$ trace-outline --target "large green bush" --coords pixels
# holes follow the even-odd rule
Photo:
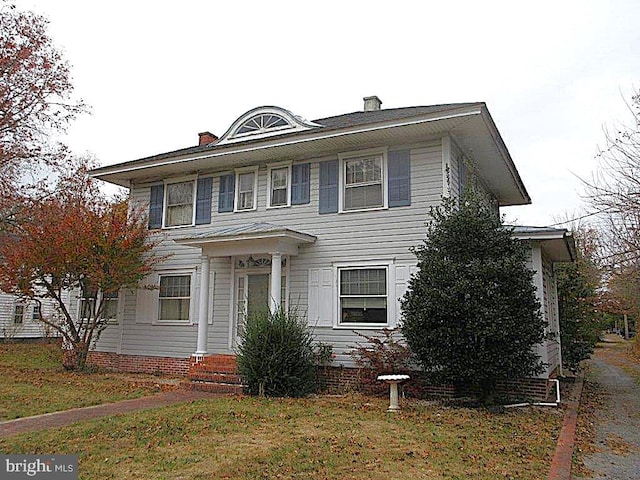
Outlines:
[[[543,366],[533,347],[543,341],[545,325],[540,313],[532,278],[533,272],[526,267],[526,251],[523,245],[511,237],[511,231],[503,225],[495,208],[471,191],[460,203],[453,199],[445,199],[442,207],[431,209],[432,218],[424,244],[414,249],[420,270],[410,280],[408,290],[402,301],[403,320],[402,333],[426,372],[439,382],[480,386],[485,401],[491,401],[498,380],[529,376],[540,372]]]
[[[238,349],[237,361],[239,372],[245,379],[250,394],[256,395],[300,397],[311,393],[315,386],[315,357],[311,327],[293,311],[279,310],[273,314],[266,311],[253,313],[247,320],[244,335]]]

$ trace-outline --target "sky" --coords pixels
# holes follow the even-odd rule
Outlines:
[[[221,136],[240,115],[257,106],[277,105],[309,120],[361,110],[364,96],[378,95],[384,108],[485,101],[532,199],[532,205],[502,209],[509,223],[546,226],[583,213],[581,178],[588,179],[597,167],[596,153],[605,141],[604,131],[630,119],[625,103],[640,84],[640,3],[636,0],[586,1],[394,1],[214,1],[112,0],[105,2],[66,0],[17,0],[18,8],[44,14],[50,21],[50,35],[71,65],[76,94],[91,106],[91,114],[78,118],[63,139],[75,153],[92,152],[103,166],[197,145],[199,132],[208,131]]]

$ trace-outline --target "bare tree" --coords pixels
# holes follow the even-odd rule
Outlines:
[[[601,237],[600,258],[603,269],[605,288],[599,292],[598,310],[624,318],[625,336],[628,336],[628,317],[638,319],[640,315],[640,94],[636,92],[627,103],[630,119],[605,131],[605,147],[598,152],[599,165],[589,181],[584,180],[587,203],[592,213],[598,220]]]
[[[609,128],[605,133],[605,147],[598,152],[599,165],[590,180],[583,180],[585,187],[585,198],[592,213],[600,219],[603,238],[603,257],[610,266],[637,265],[637,261],[640,257],[640,94],[635,93],[627,105],[631,117],[629,121],[620,124],[615,128]]]

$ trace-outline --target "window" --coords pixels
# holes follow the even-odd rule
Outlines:
[[[356,210],[370,208],[380,207],[384,206],[383,197],[382,164],[382,155],[376,155],[374,156],[362,157],[344,160],[344,210]]]
[[[275,207],[290,206],[290,191],[291,167],[287,165],[285,166],[269,167],[269,181],[268,196],[269,194],[268,205],[270,207]]]
[[[36,320],[36,321],[41,319],[42,312],[41,311],[41,305],[39,302],[35,302],[33,306],[32,313],[32,320]]]
[[[270,180],[271,184],[270,193],[270,206],[286,206],[288,203],[288,197],[289,171],[288,167],[271,170]]]
[[[105,293],[101,291],[97,292],[93,290],[84,294],[84,296],[80,298],[79,309],[79,318],[84,319],[91,319],[99,313],[96,310],[102,302],[103,306],[100,318],[107,320],[111,323],[117,322],[119,292],[113,292]],[[34,319],[35,317],[35,305],[34,307]]]
[[[339,325],[387,325],[388,321],[387,308],[387,268],[372,268],[339,268],[339,294],[340,312]]]
[[[117,321],[118,308],[119,298],[119,292],[107,292],[103,293],[103,305],[102,318],[112,323],[116,323]]]
[[[348,153],[338,155],[338,159],[319,162],[319,214],[327,214],[411,206],[411,154],[409,149],[389,151],[384,148],[374,150]]]
[[[79,313],[79,319],[89,319],[94,317],[96,303],[97,297],[97,292],[93,291],[90,291],[86,293],[82,293],[83,296],[80,298]]]
[[[178,182],[154,185],[150,188],[149,211],[149,220],[148,225],[149,229],[159,229],[165,227],[185,226],[207,224],[211,223],[212,186],[213,182],[212,177],[200,177],[196,181],[191,179]]]
[[[189,322],[191,289],[191,275],[168,275],[160,276],[159,305],[159,321],[176,322]]]
[[[22,324],[24,320],[25,309],[25,305],[20,303],[15,305],[13,318],[14,324]]]
[[[166,184],[165,217],[165,226],[169,227],[187,225],[193,225],[194,203],[194,181],[185,181],[185,182]]]
[[[278,115],[269,113],[265,113],[254,116],[245,122],[236,130],[235,136],[258,134],[272,130],[276,130],[290,127],[289,123],[282,117]]]
[[[236,176],[236,211],[252,210],[256,210],[257,178],[257,169],[249,171],[240,171]]]

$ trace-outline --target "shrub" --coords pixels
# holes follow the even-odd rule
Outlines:
[[[250,394],[264,396],[280,396],[301,397],[313,392],[315,384],[315,376],[313,338],[311,327],[292,310],[286,311],[280,309],[274,313],[265,311],[252,314],[247,320],[243,338],[238,348],[237,360],[239,372],[246,380]]]
[[[365,389],[374,393],[382,393],[388,391],[388,386],[377,380],[378,375],[391,374],[407,374],[414,375],[413,371],[416,367],[413,354],[404,341],[399,338],[400,333],[398,329],[385,329],[381,330],[377,336],[367,335],[354,331],[355,334],[365,339],[366,343],[357,343],[350,354],[360,370],[360,381]]]

